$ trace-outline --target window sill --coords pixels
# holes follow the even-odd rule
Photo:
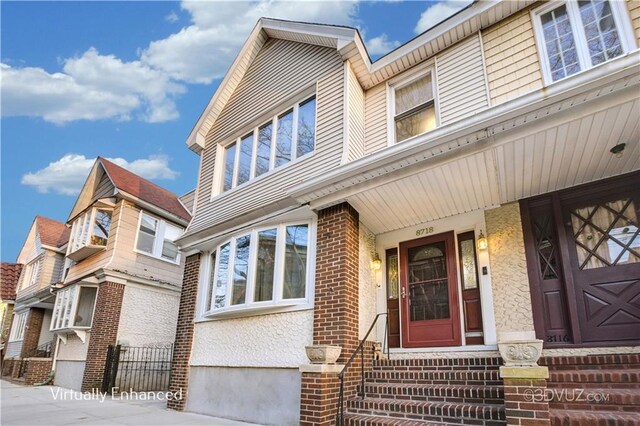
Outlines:
[[[179,255],[176,261],[172,261],[168,259],[161,257],[154,256],[153,254],[136,249],[134,249],[134,252],[140,255],[147,257],[167,263],[174,265],[180,265],[180,257]]]
[[[290,312],[313,309],[313,305],[305,301],[304,303],[298,302],[286,302],[277,304],[261,305],[256,305],[248,307],[232,308],[228,308],[218,311],[204,314],[195,322],[204,322],[229,319],[240,318]]]

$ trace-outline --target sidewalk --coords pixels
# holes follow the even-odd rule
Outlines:
[[[108,396],[103,402],[99,396],[92,399],[80,399],[80,393],[53,386],[31,387],[14,384],[1,380],[0,385],[1,407],[0,422],[3,426],[22,425],[159,425],[194,425],[247,426],[251,424],[190,413],[185,413],[167,410],[163,401],[112,400]]]

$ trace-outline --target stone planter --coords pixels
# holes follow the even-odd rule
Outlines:
[[[315,345],[311,346],[306,346],[305,348],[307,356],[311,363],[312,364],[335,364],[335,363],[340,355],[342,349],[341,346],[323,345]]]
[[[528,367],[537,366],[537,362],[542,353],[543,341],[535,338],[527,333],[527,336],[517,333],[506,333],[499,339],[498,348],[506,367],[512,367],[517,366]]]

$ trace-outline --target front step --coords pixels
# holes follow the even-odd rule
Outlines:
[[[549,384],[549,388],[562,387],[567,383],[580,383],[583,387],[594,388],[637,388],[640,381],[640,369],[627,369],[591,369],[569,370],[550,371]]]
[[[355,414],[345,414],[345,425],[354,426],[428,426],[442,426],[446,424],[440,422],[436,423],[416,420],[405,420],[394,418]]]
[[[583,410],[586,408],[596,411],[611,411],[636,412],[640,413],[640,391],[633,389],[599,388],[564,388],[552,388],[547,392],[551,398],[549,405],[551,409]]]
[[[551,426],[592,426],[606,425],[625,426],[636,426],[640,424],[640,414],[636,413],[610,412],[599,412],[579,410],[553,410],[551,414]]]
[[[434,422],[454,423],[463,420],[465,424],[487,424],[487,420],[492,424],[505,424],[505,409],[503,405],[485,404],[475,404],[436,402],[402,400],[375,398],[354,398],[348,402],[348,412],[355,414],[362,414]]]
[[[496,386],[502,384],[498,370],[411,370],[403,370],[399,371],[391,370],[379,370],[375,369],[365,374],[368,382],[377,383],[394,383],[417,384],[431,384],[458,385],[471,384]]]
[[[373,398],[422,401],[443,402],[468,403],[479,403],[502,404],[504,400],[503,386],[458,385],[408,384],[384,383],[369,383],[365,385],[366,396]]]

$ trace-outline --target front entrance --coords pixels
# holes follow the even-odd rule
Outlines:
[[[400,296],[402,331],[402,347],[423,347],[456,346],[461,345],[461,338],[458,299],[454,232],[450,232],[410,241],[400,243],[401,272],[400,277]]]

